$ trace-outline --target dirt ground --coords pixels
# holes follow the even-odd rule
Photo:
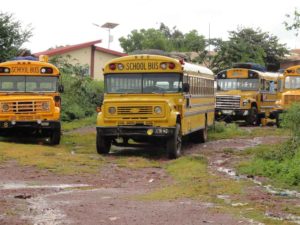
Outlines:
[[[71,175],[59,175],[32,167],[22,166],[13,161],[6,162],[0,165],[0,224],[37,224],[41,225],[64,224],[99,224],[108,225],[112,224],[125,225],[180,225],[213,224],[233,225],[242,224],[262,224],[254,220],[244,218],[222,210],[218,210],[218,206],[214,203],[197,200],[185,199],[162,201],[147,201],[137,200],[136,196],[147,193],[172,183],[172,179],[163,168],[149,168],[131,169],[120,167],[114,162],[115,156],[112,154],[106,157],[110,160],[97,174],[89,174],[81,176]],[[236,151],[242,151],[246,148],[263,143],[276,143],[282,140],[277,137],[260,137],[245,139],[232,139],[209,142],[204,144],[184,144],[184,155],[204,154],[208,158],[210,172],[219,176],[226,176],[235,179],[250,179],[258,184],[250,187],[247,196],[237,200],[245,202],[259,204],[264,201],[277,206],[270,209],[266,208],[266,213],[271,217],[288,220],[288,215],[284,214],[279,206],[286,204],[300,205],[300,199],[296,197],[282,197],[275,194],[261,184],[258,179],[238,177],[233,171],[232,166],[239,158],[225,154],[223,150],[228,147]],[[163,155],[156,160],[167,164],[168,159]],[[75,132],[90,132],[92,128],[86,128]],[[128,154],[132,153],[132,149],[126,149]],[[297,225],[297,217],[293,221]]]

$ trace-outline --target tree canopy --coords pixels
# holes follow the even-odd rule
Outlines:
[[[197,30],[193,30],[185,34],[174,27],[171,29],[165,25],[166,24],[161,23],[159,29],[150,28],[150,29],[133,30],[127,37],[122,37],[119,39],[121,47],[123,48],[126,53],[128,53],[139,50],[152,49],[157,49],[169,52],[174,51],[183,52],[194,51],[196,52],[203,51],[205,47],[205,40],[204,36],[198,34]]]
[[[22,51],[21,47],[32,35],[32,33],[31,28],[22,29],[21,23],[14,18],[12,14],[11,14],[0,12],[0,62],[5,61],[18,55]]]
[[[289,14],[286,15],[286,16],[288,20],[289,21],[284,21],[284,24],[287,31],[295,31],[295,36],[297,37],[299,35],[300,25],[300,11],[299,13],[297,9],[295,9],[292,16]]]
[[[237,31],[229,31],[229,41],[223,41],[219,39],[211,41],[211,44],[215,46],[215,50],[216,54],[210,58],[210,66],[212,70],[218,71],[232,66],[233,63],[242,62],[252,62],[260,64],[266,66],[275,70],[279,69],[279,62],[280,58],[284,56],[288,51],[285,44],[280,44],[278,39],[276,36],[272,35],[267,32],[263,32],[259,29],[247,28],[238,28]]]

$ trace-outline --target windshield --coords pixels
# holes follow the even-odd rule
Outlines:
[[[53,77],[27,76],[0,76],[0,92],[57,92],[57,89],[58,77]]]
[[[285,88],[288,89],[300,89],[300,76],[287,76],[285,79]]]
[[[230,90],[258,90],[258,79],[219,79],[217,82],[217,90],[225,91]]]
[[[111,74],[105,75],[105,84],[107,93],[176,93],[182,91],[182,76],[179,74],[170,73],[166,74],[162,73],[160,74]]]

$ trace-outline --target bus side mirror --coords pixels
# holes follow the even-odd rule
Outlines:
[[[58,88],[59,93],[64,93],[64,86],[63,85],[59,85]]]
[[[190,87],[189,83],[183,83],[183,92],[189,92],[190,88]]]
[[[100,94],[99,99],[99,106],[101,107],[103,104],[104,99],[104,95],[102,94]]]

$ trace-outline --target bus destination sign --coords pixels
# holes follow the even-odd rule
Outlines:
[[[40,73],[40,69],[39,67],[35,67],[21,66],[14,66],[16,67],[11,67],[11,73],[19,74],[20,73],[27,74],[36,73]]]
[[[159,64],[158,62],[130,62],[125,64],[125,69],[128,70],[158,70],[160,69]]]

